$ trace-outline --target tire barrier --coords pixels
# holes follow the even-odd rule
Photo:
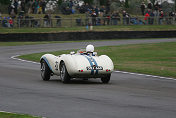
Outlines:
[[[68,32],[50,33],[8,33],[0,34],[0,41],[3,42],[14,42],[31,41],[69,41],[88,40],[94,40],[113,39],[130,39],[149,38],[175,38],[176,36],[176,31],[89,31],[85,32]]]

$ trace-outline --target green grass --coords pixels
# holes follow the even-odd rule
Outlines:
[[[147,44],[128,45],[118,46],[113,46],[99,47],[94,49],[98,52],[99,56],[100,55],[104,54],[109,56],[113,61],[115,68],[115,70],[127,71],[132,72],[142,73],[156,75],[170,77],[176,78],[176,42],[171,42],[167,43]],[[70,51],[66,50],[68,51],[47,52],[40,53],[27,55],[20,56],[19,58],[35,61],[39,62],[40,57],[44,54],[46,53],[50,53],[55,55],[59,55],[65,53],[69,53]]]
[[[136,25],[126,26],[121,25],[117,26],[94,26],[93,31],[165,31],[176,30],[176,25]],[[80,27],[69,27],[53,28],[0,28],[0,33],[49,33],[66,32],[76,32],[78,31],[83,32],[87,31],[86,28],[87,27],[82,26]]]
[[[27,45],[31,45],[44,44],[58,43],[65,43],[76,42],[78,41],[39,41],[41,42],[38,41],[36,42],[0,42],[0,46],[18,46]]]
[[[0,46],[15,46],[28,45],[34,45],[41,44],[54,43],[62,43],[62,40],[61,42],[57,41],[59,42],[52,41],[54,42],[50,41],[52,42],[0,42]]]
[[[87,42],[102,41],[110,41],[108,40],[83,40],[79,41],[42,41],[38,42],[40,41],[32,42],[0,42],[0,46],[17,46],[28,45],[32,45],[45,44],[60,43],[65,43],[80,42]],[[110,39],[113,40],[120,40],[118,39]],[[130,39],[126,39],[124,40],[128,40]],[[139,40],[141,40],[140,38]]]
[[[109,41],[118,40],[123,40],[121,39],[106,39],[102,40],[85,40],[71,41],[43,41],[29,42],[0,42],[0,46],[17,46],[28,45],[32,45],[45,44],[60,43],[66,43],[81,42],[88,42],[103,41],[107,41],[111,40]],[[134,39],[136,40],[143,40],[145,39]],[[154,38],[157,40],[158,39],[162,39],[160,38]],[[122,39],[125,40],[131,40],[131,39]],[[134,40],[133,38],[132,41],[133,40]]]
[[[39,117],[30,116],[30,115],[21,115],[21,114],[14,114],[14,113],[5,113],[5,112],[0,112],[0,118],[39,118]],[[41,117],[40,118],[41,118]]]

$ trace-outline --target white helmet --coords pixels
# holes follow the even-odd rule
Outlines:
[[[86,51],[87,52],[94,52],[94,46],[90,44],[88,46],[87,44]]]

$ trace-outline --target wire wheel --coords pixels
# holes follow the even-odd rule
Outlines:
[[[60,77],[62,82],[65,83],[69,83],[70,79],[70,77],[68,73],[67,69],[64,62],[61,62],[60,71]]]
[[[49,80],[51,75],[51,71],[47,64],[43,59],[41,62],[41,76],[44,81],[48,81]]]

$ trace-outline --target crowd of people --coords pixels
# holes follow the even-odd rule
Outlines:
[[[85,14],[85,19],[81,19],[79,18],[75,20],[75,21],[78,26],[85,25],[117,25],[121,24],[126,25],[133,24],[137,25],[140,24],[147,24],[151,25],[156,24],[163,24],[163,20],[168,21],[164,23],[167,24],[171,24],[175,23],[176,19],[175,20],[176,14],[172,11],[168,14],[164,13],[163,9],[162,11],[162,7],[157,1],[157,3],[153,5],[150,1],[146,6],[144,2],[142,2],[140,7],[141,9],[141,15],[143,16],[135,17],[124,10],[111,12],[110,9],[110,4],[111,3],[107,2],[106,6],[93,6],[87,3],[80,4],[76,4],[71,0],[67,0],[61,4],[60,9],[61,13],[66,15],[73,14],[76,12],[81,14]],[[39,21],[34,18],[35,17],[31,17],[27,14],[40,14],[38,13],[45,14],[43,18],[44,23],[44,27],[48,27],[52,25],[52,19],[51,14],[46,12],[46,1],[44,0],[12,0],[11,3],[8,8],[9,17],[2,17],[0,11],[0,22],[3,27],[13,27],[14,25],[14,19],[16,19],[17,23],[17,25],[21,27],[22,26],[33,26],[37,27],[40,25]],[[55,16],[52,18],[57,19],[56,24],[61,27],[61,19],[63,19],[59,16]]]
[[[87,14],[86,15],[86,20],[87,18],[86,24],[90,24],[94,26],[97,25],[118,25],[118,21],[120,21],[120,16],[119,12],[115,11],[111,13],[110,14],[110,9],[108,5],[106,7],[104,6],[100,6],[102,7],[95,6],[95,7],[90,5],[87,3],[85,4],[84,4],[81,6],[77,6],[77,10],[81,13]]]
[[[164,12],[162,9],[161,3],[160,5],[157,1],[156,4],[153,4],[150,2],[146,5],[143,1],[141,5],[140,9],[141,7],[141,12],[144,17],[145,17],[144,20],[145,24],[150,24],[150,25],[154,24],[154,20],[157,19],[158,24],[163,24],[163,19],[165,18],[167,20],[167,24],[174,24],[171,22],[175,22],[176,13],[172,11],[171,10],[169,14],[165,13]]]
[[[31,14],[31,13],[33,14],[37,14],[41,13],[45,14],[46,2],[45,0],[12,0],[11,4],[9,5],[8,10],[9,15],[18,14],[18,11],[22,12],[20,11],[22,11],[26,13]]]

